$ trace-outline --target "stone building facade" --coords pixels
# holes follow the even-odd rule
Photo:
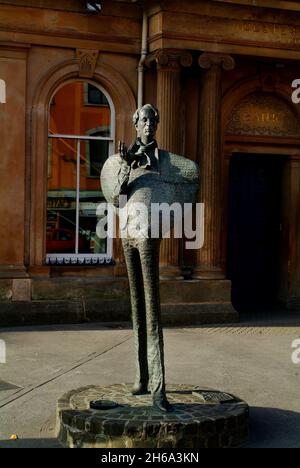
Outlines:
[[[182,241],[172,239],[163,241],[161,262],[163,316],[166,322],[182,324],[237,320],[239,311],[246,307],[283,307],[296,310],[300,303],[300,105],[292,101],[292,83],[300,77],[300,6],[298,1],[268,0],[253,2],[249,0],[168,0],[130,1],[102,0],[100,14],[87,13],[85,0],[27,0],[0,0],[0,195],[0,324],[45,323],[93,319],[114,322],[129,317],[129,292],[120,240],[116,239],[100,245],[95,234],[97,200],[102,201],[97,177],[104,159],[116,151],[118,140],[130,143],[134,136],[131,117],[139,102],[151,102],[161,110],[161,122],[158,136],[159,146],[198,161],[201,171],[199,201],[205,203],[205,244],[200,251],[186,251]],[[147,37],[147,45],[141,57],[142,37]]]

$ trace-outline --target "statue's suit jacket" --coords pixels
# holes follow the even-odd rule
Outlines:
[[[199,187],[199,166],[194,162],[181,156],[162,150],[157,149],[155,159],[150,170],[143,167],[133,168],[124,163],[119,154],[108,158],[103,168],[101,176],[101,185],[104,196],[108,203],[112,203],[115,207],[119,208],[119,195],[126,195],[128,200],[127,207],[128,213],[127,224],[131,222],[130,209],[133,203],[143,203],[147,206],[149,213],[149,226],[151,226],[151,208],[152,204],[159,204],[166,203],[170,205],[177,203],[182,206],[187,203],[192,204],[196,201],[196,198]]]

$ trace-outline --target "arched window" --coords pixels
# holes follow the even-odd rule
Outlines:
[[[96,214],[98,205],[103,201],[100,184],[100,174],[105,160],[114,153],[115,145],[115,116],[114,107],[111,99],[104,89],[87,82],[72,82],[59,89],[51,100],[49,114],[48,176],[47,231],[47,264],[93,264],[110,263],[112,258],[112,239],[99,239],[96,233],[96,229],[99,219]]]
[[[0,79],[0,103],[5,104],[6,102],[6,84],[4,80]]]

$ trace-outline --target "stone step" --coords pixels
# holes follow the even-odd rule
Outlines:
[[[0,327],[14,326],[33,325],[67,324],[71,323],[94,322],[112,323],[123,322],[130,322],[130,302],[125,300],[121,301],[111,300],[84,300],[80,301],[43,301],[21,302],[4,302],[0,303]],[[162,321],[163,325],[178,326],[217,323],[230,323],[238,321],[238,313],[235,311],[230,303],[198,303],[190,304],[186,303],[172,304],[168,304],[162,303]]]

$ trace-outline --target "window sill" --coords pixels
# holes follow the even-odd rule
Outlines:
[[[81,258],[65,259],[57,257],[57,259],[51,258],[46,260],[46,266],[51,267],[56,267],[60,268],[62,267],[81,268],[83,267],[87,268],[104,267],[115,266],[115,261],[109,258],[99,259],[93,259],[89,258],[87,259]]]

